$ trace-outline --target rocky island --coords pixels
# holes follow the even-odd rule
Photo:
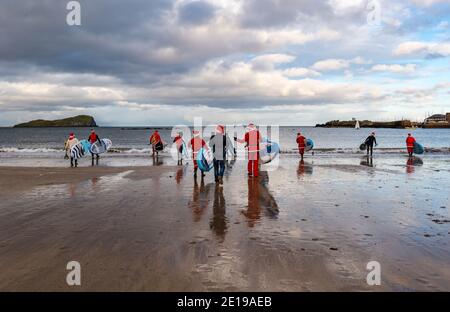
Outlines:
[[[359,121],[359,123],[361,128],[392,128],[399,129],[410,128],[418,125],[413,124],[410,120],[389,121],[387,122],[376,122],[367,120]],[[355,128],[357,120],[345,121],[333,120],[335,121],[330,121],[323,124],[317,124],[316,127],[337,128]]]
[[[35,120],[25,123],[18,124],[13,127],[17,128],[22,128],[45,127],[97,127],[96,121],[92,116],[84,115],[80,115],[78,116],[56,120],[45,120],[41,119]]]

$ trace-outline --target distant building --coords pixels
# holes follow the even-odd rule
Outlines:
[[[445,114],[447,115],[441,114],[435,114],[425,119],[424,123],[426,124],[433,123],[445,123],[449,122],[450,118],[450,113]]]

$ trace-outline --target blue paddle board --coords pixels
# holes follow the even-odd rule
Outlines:
[[[190,157],[190,155],[188,147],[185,141],[183,140],[182,139],[182,143],[180,147],[181,151],[181,153],[185,158],[189,159]]]
[[[213,167],[213,156],[210,150],[204,149],[206,148],[201,148],[197,155],[197,162],[198,166],[201,171],[206,172],[210,171]]]
[[[423,154],[424,152],[424,147],[420,144],[416,142],[414,144],[414,148],[413,152],[416,154]]]
[[[260,144],[260,149],[259,154],[261,162],[264,164],[271,162],[275,157],[279,154],[280,150],[278,143],[271,141],[266,138],[264,138],[262,142]]]
[[[102,139],[99,141],[97,141],[91,145],[90,150],[91,153],[96,155],[106,153],[112,146],[112,141],[108,139]]]
[[[189,149],[186,143],[183,139],[181,139],[181,143],[175,142],[172,145],[170,152],[173,158],[174,159],[178,159],[178,153],[180,153],[182,158],[186,159],[190,159],[190,158],[192,154]]]
[[[70,152],[70,156],[74,159],[79,159],[86,155],[90,155],[90,150],[91,144],[86,140],[81,140],[80,142],[71,148]]]
[[[305,151],[309,151],[313,149],[314,147],[314,143],[312,139],[308,139],[307,138],[306,143]]]

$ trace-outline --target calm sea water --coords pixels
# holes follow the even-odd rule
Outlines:
[[[358,130],[343,128],[288,127],[280,127],[278,140],[283,152],[290,152],[296,149],[296,132],[301,131],[306,137],[314,140],[316,152],[355,152],[360,144],[372,131],[376,132],[380,151],[384,150],[387,152],[405,147],[405,139],[408,132],[412,132],[416,139],[426,147],[438,151],[447,151],[450,147],[450,129],[418,129],[414,130],[394,129],[362,129]],[[78,139],[88,138],[90,128],[69,129],[65,128],[0,128],[0,152],[10,152],[33,153],[59,151],[63,148],[63,144],[70,132],[74,131]],[[153,129],[136,129],[109,127],[100,127],[95,130],[101,138],[110,138],[117,152],[137,153],[142,152],[147,152],[149,148],[148,141]],[[172,142],[171,136],[172,128],[159,128],[162,138],[167,142]],[[209,138],[209,134],[204,134],[205,138]]]

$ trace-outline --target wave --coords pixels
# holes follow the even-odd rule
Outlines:
[[[364,154],[367,152],[364,150],[362,151],[358,148],[316,148],[313,150],[315,154]],[[406,148],[374,148],[374,153],[389,154],[393,154],[404,153],[406,152]],[[425,153],[437,153],[446,154],[450,153],[450,148],[446,147],[439,148],[425,148]],[[280,152],[282,154],[298,154],[298,149],[281,149]]]
[[[59,154],[64,152],[63,148],[51,147],[25,148],[12,147],[0,147],[0,153],[16,154]],[[151,153],[151,148],[147,147],[143,148],[131,147],[114,147],[109,150],[108,154],[122,154],[127,156],[149,154]],[[315,154],[364,154],[367,152],[354,148],[316,148],[313,150]],[[382,154],[397,154],[406,152],[406,148],[375,148],[374,152]],[[450,147],[441,147],[439,148],[425,148],[425,153],[430,154],[450,154]],[[281,149],[280,154],[298,154],[298,149],[294,148],[289,149]],[[161,154],[170,154],[170,148],[166,148]]]
[[[64,150],[60,148],[27,148],[7,147],[3,147],[1,148],[0,149],[0,153],[59,153],[64,152]]]

